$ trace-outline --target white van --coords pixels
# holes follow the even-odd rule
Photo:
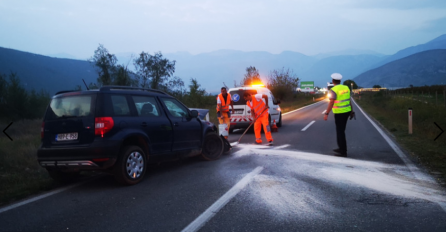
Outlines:
[[[256,87],[258,86],[247,86],[232,88],[230,88],[228,92],[230,93],[233,103],[234,107],[234,111],[231,116],[230,133],[235,129],[246,128],[253,122],[254,118],[251,117],[251,111],[243,97],[244,93],[248,90],[252,95],[257,94],[264,94],[268,96],[269,116],[270,121],[270,125],[272,125],[275,119],[277,127],[282,127],[282,115],[281,110],[279,106],[281,100],[276,100],[270,90],[263,86]]]

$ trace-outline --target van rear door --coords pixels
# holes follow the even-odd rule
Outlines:
[[[48,107],[44,118],[42,146],[46,147],[71,144],[76,145],[80,145],[92,143],[95,137],[94,126],[94,117],[96,98],[96,94],[84,94],[77,92],[75,93],[68,93],[55,96]]]
[[[243,96],[245,92],[247,92],[251,93],[251,95],[257,94],[257,90],[249,89],[247,90],[244,89],[240,89],[236,90],[231,90],[230,92],[234,107],[234,112],[231,118],[235,121],[231,121],[236,123],[239,122],[249,122],[248,118],[250,117],[250,109],[247,105],[245,100]]]

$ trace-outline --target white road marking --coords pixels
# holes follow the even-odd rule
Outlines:
[[[432,183],[436,183],[436,181],[431,177],[423,174],[404,153],[377,125],[372,121],[357,103],[353,100],[352,100],[356,106],[377,130],[379,132],[389,145],[395,152],[403,161],[410,171],[415,177],[417,179],[422,181],[426,181]],[[437,202],[445,212],[446,212],[446,203],[442,202]]]
[[[319,101],[310,105],[308,105],[304,107],[291,111],[287,112],[288,113],[283,113],[282,116],[295,112],[314,105],[316,104],[320,104],[318,103],[324,102],[324,100],[320,100],[322,101]]]
[[[6,212],[7,211],[21,206],[45,198],[61,192],[74,188],[91,181],[97,178],[94,178],[86,181],[85,181],[59,189],[54,190],[50,192],[34,197],[8,206],[1,208],[0,209],[0,213]]]
[[[278,147],[273,147],[272,149],[276,150],[285,148],[291,145],[287,144],[284,144],[286,145],[276,146]]]
[[[222,208],[234,197],[249,183],[253,180],[253,178],[263,170],[263,167],[259,166],[248,174],[227,192],[196,219],[185,228],[181,232],[193,232],[197,231],[207,222],[214,216],[218,213],[221,208]]]
[[[311,122],[305,127],[300,131],[305,131],[314,123],[316,122],[314,121]]]

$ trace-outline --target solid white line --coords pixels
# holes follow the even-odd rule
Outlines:
[[[311,122],[305,127],[300,131],[305,131],[314,123],[316,122],[314,121]]]
[[[353,101],[358,108],[363,114],[377,130],[395,152],[403,161],[412,173],[420,180],[425,180],[429,181],[434,182],[431,178],[427,178],[426,176],[422,176],[418,173],[420,173],[418,169],[413,163],[401,150],[383,131],[378,125],[376,125],[374,121],[370,119],[367,115],[355,101]]]
[[[377,130],[387,142],[390,146],[395,152],[403,161],[408,168],[410,172],[414,175],[416,179],[433,183],[437,183],[436,182],[432,177],[425,175],[423,175],[410,159],[408,159],[406,155],[401,150],[377,125],[373,122],[356,102],[352,99],[352,100],[356,106]],[[446,212],[446,203],[444,202],[437,202],[435,203],[439,204],[442,209]]]
[[[251,182],[253,178],[263,170],[263,167],[259,166],[248,174],[227,192],[196,219],[185,228],[181,232],[193,232],[197,231],[207,222],[214,216],[218,213],[221,208],[223,207],[234,197],[250,182]]]
[[[320,100],[322,101],[319,101],[310,105],[308,105],[304,107],[291,111],[287,112],[288,113],[283,113],[282,116],[295,112],[303,109],[314,105],[319,103],[324,102],[324,100]]]
[[[26,204],[31,203],[58,193],[68,190],[72,188],[77,187],[90,181],[97,178],[94,178],[89,180],[69,186],[59,189],[54,190],[50,192],[25,200],[11,205],[6,207],[0,208],[0,213],[6,212],[7,211],[21,206]]]

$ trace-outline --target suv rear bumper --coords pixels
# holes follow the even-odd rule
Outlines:
[[[54,147],[48,148],[40,147],[37,151],[37,157],[39,164],[43,167],[70,169],[105,169],[114,165],[119,154],[121,143],[120,141],[95,141],[87,146]]]
[[[246,128],[250,126],[252,122],[231,122],[230,125],[230,129],[233,129]]]

